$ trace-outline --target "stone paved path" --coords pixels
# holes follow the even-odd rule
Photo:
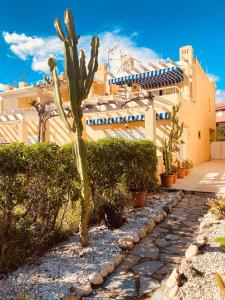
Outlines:
[[[96,295],[91,297],[94,299],[151,299],[152,292],[159,287],[161,282],[165,276],[171,273],[173,268],[180,262],[185,253],[185,251],[195,238],[195,233],[198,228],[201,218],[207,211],[207,198],[203,195],[195,195],[186,194],[179,204],[171,211],[167,218],[163,221],[148,235],[137,245],[133,249],[122,263],[109,277],[105,282],[103,288],[97,291]]]

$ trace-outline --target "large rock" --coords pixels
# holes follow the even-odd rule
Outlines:
[[[133,249],[134,246],[132,238],[122,238],[120,239],[119,239],[118,243],[120,248],[124,250],[129,250]]]
[[[132,271],[136,274],[138,274],[144,276],[149,276],[155,273],[163,264],[162,262],[158,261],[147,261],[136,265],[132,267]]]
[[[93,273],[88,276],[88,280],[94,285],[99,285],[103,283],[103,278],[101,274],[97,272]]]
[[[195,257],[198,253],[198,247],[195,245],[190,245],[186,251],[185,253],[185,257],[188,259]]]

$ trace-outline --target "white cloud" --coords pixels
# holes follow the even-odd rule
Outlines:
[[[33,36],[28,36],[23,33],[21,34],[4,32],[3,37],[6,43],[10,45],[11,51],[18,57],[23,60],[31,59],[31,66],[34,71],[48,73],[49,69],[47,63],[47,61],[50,56],[54,56],[59,60],[63,60],[63,49],[61,41],[56,37],[47,37],[45,38]],[[159,59],[159,56],[152,49],[144,47],[139,47],[135,39],[138,35],[137,31],[133,33],[130,36],[122,35],[120,29],[117,28],[111,32],[103,32],[98,34],[100,39],[99,62],[102,63],[108,63],[108,52],[110,49],[114,49],[110,56],[111,62],[111,71],[117,71],[120,66],[120,58],[121,54],[125,55],[126,54],[131,56],[142,62]],[[81,36],[79,47],[84,49],[88,58],[90,49],[91,35]]]
[[[217,89],[216,92],[216,101],[217,103],[221,102],[225,102],[225,90],[219,89]]]
[[[5,87],[5,84],[1,83],[0,84],[0,91],[4,91]]]
[[[6,43],[10,45],[11,51],[18,57],[23,60],[27,60],[31,58],[32,62],[32,69],[35,71],[48,72],[48,68],[47,61],[49,56],[54,56],[58,58],[62,58],[63,53],[63,49],[61,41],[56,37],[49,37],[45,38],[35,37],[28,36],[23,33],[22,34],[3,32],[3,37]]]
[[[207,75],[210,79],[214,81],[215,83],[220,81],[220,77],[212,73],[207,73]]]

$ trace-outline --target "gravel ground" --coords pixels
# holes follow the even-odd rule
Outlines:
[[[214,224],[210,227],[208,235],[209,243],[208,245],[204,247],[202,253],[197,256],[193,259],[192,266],[198,270],[203,273],[203,277],[199,276],[192,278],[188,278],[188,281],[180,288],[176,299],[183,300],[221,300],[223,299],[215,282],[214,273],[217,272],[223,277],[225,283],[225,252],[219,246],[217,243],[213,242],[213,239],[217,237],[225,237],[225,220],[221,220],[216,224]]]
[[[15,299],[15,296],[22,291],[24,291],[33,298],[37,300],[57,300],[64,296],[69,294],[72,289],[77,286],[82,286],[88,283],[87,276],[93,272],[100,271],[100,267],[102,263],[110,260],[113,254],[116,254],[120,251],[117,242],[119,238],[136,231],[138,227],[148,221],[152,214],[153,218],[156,213],[160,211],[162,207],[176,198],[176,193],[169,193],[163,193],[152,194],[148,196],[146,207],[130,211],[127,215],[127,222],[119,229],[111,231],[105,225],[94,227],[90,230],[90,238],[91,242],[88,247],[82,248],[79,243],[79,236],[75,235],[68,241],[60,245],[56,248],[40,259],[36,265],[25,266],[18,269],[6,278],[0,280],[0,299],[4,300]]]

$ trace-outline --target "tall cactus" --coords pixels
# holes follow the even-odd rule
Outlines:
[[[91,196],[87,171],[87,159],[85,145],[82,136],[83,129],[82,118],[83,115],[81,106],[83,100],[87,98],[93,81],[94,75],[98,68],[98,55],[99,41],[98,37],[93,37],[91,44],[91,53],[87,72],[85,58],[85,54],[83,50],[80,50],[80,55],[78,58],[78,50],[77,48],[79,37],[76,33],[71,10],[66,10],[64,16],[64,20],[66,27],[67,35],[63,31],[60,21],[57,18],[54,23],[56,30],[58,36],[63,43],[64,47],[64,68],[68,83],[68,90],[71,107],[72,120],[72,124],[70,124],[64,111],[60,94],[60,84],[56,69],[56,62],[54,58],[50,58],[48,62],[52,76],[54,88],[54,97],[56,106],[61,117],[67,128],[74,133],[74,147],[77,167],[80,177],[82,185],[81,198],[81,209],[80,232],[80,240],[82,245],[85,246],[89,244],[88,229],[89,211]]]

